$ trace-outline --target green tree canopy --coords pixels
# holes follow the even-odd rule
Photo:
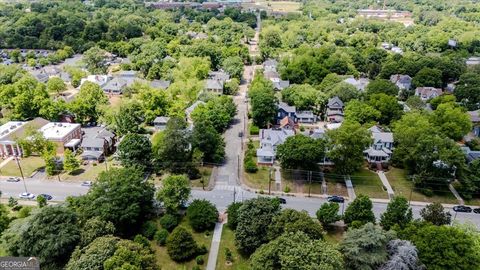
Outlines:
[[[77,248],[72,255],[66,267],[67,270],[75,270],[94,269],[98,269],[103,270],[104,262],[111,257],[115,253],[117,245],[120,240],[119,238],[112,236],[102,236],[95,239],[87,246],[81,249]]]
[[[325,141],[320,139],[316,140],[314,139],[300,134],[287,138],[285,142],[277,147],[276,153],[277,157],[281,164],[282,168],[287,169],[311,169],[313,170],[317,168],[319,162],[323,160],[325,153]]]
[[[97,74],[105,74],[107,70],[106,57],[107,53],[105,50],[101,49],[98,47],[93,47],[84,52],[83,59],[83,60],[86,64],[87,68],[90,73]]]
[[[380,223],[384,230],[388,230],[394,226],[394,225],[398,225],[400,228],[404,228],[407,224],[411,222],[413,218],[412,210],[409,206],[409,204],[406,198],[400,196],[396,196],[388,203],[386,211],[382,214],[380,219]]]
[[[475,110],[479,108],[480,98],[480,74],[472,72],[467,72],[462,75],[459,80],[455,89],[454,94],[457,100],[465,104],[469,110]]]
[[[427,68],[423,68],[413,77],[412,84],[416,87],[437,87],[437,88],[442,86],[442,74],[441,70],[433,68],[429,68],[425,67]]]
[[[315,89],[315,88],[308,84],[294,84],[289,87],[282,90],[282,100],[290,105],[296,106],[297,110],[309,110],[316,107],[318,100],[317,96],[319,95],[319,91]]]
[[[248,94],[250,98],[252,119],[255,125],[259,127],[265,127],[269,123],[273,123],[274,118],[277,112],[277,108],[276,106],[277,100],[274,94],[273,87],[272,83],[266,79],[261,75],[256,75],[254,79],[251,84]]]
[[[208,162],[219,163],[224,159],[225,151],[225,143],[223,138],[208,120],[200,120],[195,123],[191,138],[192,142],[192,147],[199,150],[203,153],[203,157],[204,161]]]
[[[362,224],[371,223],[375,223],[375,218],[374,214],[372,210],[373,206],[372,202],[368,196],[360,194],[349,204],[345,211],[344,218],[344,222],[349,225],[356,221]]]
[[[390,123],[399,119],[403,113],[403,107],[397,101],[396,97],[386,95],[386,94],[381,93],[379,94],[374,94],[369,97],[368,104],[380,113],[380,117],[377,119],[380,124],[385,125],[389,125]]]
[[[149,168],[151,162],[151,158],[152,148],[150,140],[145,136],[140,134],[130,133],[125,135],[118,146],[119,158],[123,166],[129,167],[130,166],[137,166],[143,169]]]
[[[316,214],[317,218],[321,224],[325,227],[341,219],[341,216],[338,214],[339,210],[339,203],[330,202],[329,203],[325,203],[321,205],[321,207],[317,210]]]
[[[381,117],[381,113],[377,110],[368,104],[364,102],[357,100],[352,100],[348,102],[345,108],[345,119],[357,122],[361,124],[373,124]]]
[[[366,90],[367,95],[381,94],[382,93],[391,96],[397,96],[399,91],[398,87],[394,84],[388,80],[382,79],[377,79],[372,81],[367,85]]]
[[[158,270],[159,268],[157,264],[155,255],[151,249],[144,246],[140,244],[130,240],[121,240],[116,244],[116,249],[112,256],[106,260],[103,265],[103,269],[107,270],[124,269],[137,269],[154,270]]]
[[[189,223],[195,231],[202,232],[206,230],[210,230],[214,228],[215,224],[218,220],[218,216],[219,214],[215,206],[210,202],[206,200],[200,200],[196,199],[188,206],[187,211],[187,216]]]
[[[291,209],[283,209],[281,213],[273,218],[271,223],[268,228],[268,233],[269,239],[273,240],[274,239],[285,233],[294,233],[300,231],[306,234],[309,238],[314,239],[323,239],[323,229],[321,225],[310,217],[306,211],[299,211]]]
[[[191,190],[189,180],[186,176],[182,175],[171,175],[162,180],[162,187],[157,194],[157,199],[162,202],[168,211],[175,213],[183,205],[187,202],[190,195]]]
[[[434,225],[440,226],[443,225],[449,225],[451,222],[451,216],[450,212],[445,212],[442,204],[437,202],[434,202],[421,209],[420,214],[420,215],[424,221],[432,223]]]
[[[188,232],[184,227],[180,226],[175,228],[171,234],[167,237],[166,248],[167,246],[167,251],[169,255],[172,260],[181,262],[182,261],[186,261],[193,258],[197,253],[198,249],[197,245],[192,236],[190,232]]]
[[[471,121],[469,115],[464,112],[460,107],[458,107],[453,103],[444,103],[439,105],[433,113],[431,119],[433,124],[437,125],[442,133],[446,136],[450,138],[455,140],[459,140],[471,130],[472,126]]]
[[[108,104],[108,99],[102,90],[97,84],[90,82],[86,82],[81,86],[80,90],[73,101],[68,106],[70,110],[74,113],[76,121],[83,123],[94,122],[101,116],[101,106]]]

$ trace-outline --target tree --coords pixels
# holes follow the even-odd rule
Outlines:
[[[469,110],[475,110],[479,108],[480,98],[480,74],[472,72],[468,72],[461,75],[454,92],[455,97],[461,102],[466,105]]]
[[[370,124],[375,123],[377,119],[381,118],[381,113],[367,103],[357,100],[352,100],[348,102],[345,108],[345,119],[357,122],[361,124]]]
[[[64,169],[68,171],[68,172],[72,172],[79,168],[80,167],[80,163],[78,160],[69,149],[66,149],[64,152],[64,163],[63,165]]]
[[[273,240],[274,239],[285,233],[294,233],[300,231],[306,234],[309,238],[314,239],[323,239],[323,229],[321,225],[310,217],[306,211],[299,211],[291,209],[283,209],[281,213],[273,218],[268,228],[268,233],[269,239]]]
[[[420,110],[424,109],[426,104],[424,103],[426,102],[422,101],[420,97],[415,95],[409,96],[405,103],[411,110]]]
[[[106,74],[108,65],[107,64],[105,58],[107,54],[108,53],[104,50],[97,47],[93,47],[89,49],[83,54],[83,60],[86,64],[88,71],[93,74]]]
[[[321,207],[317,210],[316,214],[317,218],[321,224],[325,227],[341,219],[341,217],[338,213],[339,209],[339,205],[338,203],[328,202],[330,203],[325,203],[321,205]]]
[[[200,121],[205,120],[209,121],[215,128],[220,133],[225,131],[228,127],[230,123],[235,115],[237,110],[232,98],[228,96],[219,96],[211,99],[204,105],[202,104],[197,107],[192,113],[191,117],[195,123]]]
[[[396,196],[387,204],[387,209],[381,216],[380,223],[382,227],[386,230],[390,230],[394,225],[398,225],[400,228],[404,228],[407,224],[411,222],[413,218],[412,211],[406,198],[400,196]]]
[[[327,145],[335,146],[327,152],[327,156],[335,163],[335,169],[344,174],[349,174],[357,170],[362,166],[364,159],[363,152],[371,143],[371,135],[369,131],[358,123],[349,121],[345,121],[340,128],[333,130],[327,132]]]
[[[437,87],[437,88],[442,86],[442,73],[439,69],[425,67],[420,70],[413,78],[412,83],[415,87]]]
[[[155,255],[151,249],[144,246],[140,244],[130,240],[121,240],[116,244],[116,249],[113,255],[104,262],[103,266],[105,270],[126,269],[137,269],[154,270],[158,270],[159,268],[157,264]]]
[[[394,84],[388,80],[382,79],[376,79],[372,81],[366,86],[366,92],[368,96],[370,96],[376,94],[380,94],[382,93],[391,96],[397,96],[399,92],[399,88]]]
[[[75,213],[67,208],[62,206],[49,206],[41,209],[39,213],[33,216],[28,223],[28,227],[20,236],[20,240],[18,248],[18,253],[22,256],[37,256],[40,260],[41,264],[60,267],[68,261],[71,253],[80,239],[80,232],[77,221],[77,217]]]
[[[280,206],[278,201],[267,198],[260,197],[258,198],[245,201],[239,210],[237,228],[235,232],[235,243],[238,250],[244,254],[249,255],[253,253],[259,247],[263,244],[268,242],[268,226],[272,221],[274,217],[280,212]]]
[[[11,220],[9,216],[9,212],[3,203],[1,206],[0,204],[0,236],[3,232],[3,231],[7,229],[9,225]]]
[[[239,89],[239,80],[235,78],[233,78],[224,83],[224,89],[223,94],[228,95],[235,95],[238,93]]]
[[[320,240],[315,240],[308,237],[308,235],[300,231],[296,232],[290,232],[286,233],[274,240],[262,246],[251,256],[250,269],[255,270],[265,269],[265,270],[288,269],[323,269],[327,270],[344,269],[344,263],[341,253],[333,246],[327,242]]]
[[[340,245],[340,250],[344,256],[347,269],[376,269],[386,262],[388,258],[387,247],[387,243],[394,238],[394,233],[382,230],[382,228],[371,223],[368,223],[361,228],[348,230],[344,239]]]
[[[338,83],[331,88],[328,92],[329,96],[332,97],[337,96],[344,102],[348,102],[354,99],[355,99],[359,98],[360,94],[360,93],[356,88],[356,87],[352,85],[342,81]]]
[[[426,268],[420,263],[420,259],[418,257],[418,253],[416,248],[411,242],[403,240],[395,239],[387,242],[387,251],[389,255],[389,260],[385,263],[378,269],[383,270],[395,270],[399,269],[414,270],[422,270]]]
[[[168,211],[172,213],[176,213],[179,208],[187,202],[190,195],[191,190],[189,181],[187,177],[183,175],[171,175],[162,180],[162,187],[157,195],[157,199],[162,202],[165,207]]]
[[[317,105],[317,96],[319,95],[319,91],[314,88],[308,84],[303,84],[299,85],[295,84],[289,87],[282,90],[282,100],[290,105],[295,106],[299,110],[308,110],[314,108],[315,105]]]
[[[399,119],[403,113],[403,109],[402,105],[400,105],[395,97],[386,95],[386,94],[381,93],[379,94],[374,94],[369,97],[368,104],[380,113],[380,117],[377,118],[380,124],[385,125],[389,125],[390,123]]]
[[[449,225],[451,222],[451,216],[450,212],[445,212],[444,209],[443,205],[437,202],[434,202],[421,209],[420,214],[424,221],[432,223],[434,225],[438,226],[445,225]]]
[[[371,201],[368,196],[361,194],[355,198],[348,206],[345,211],[344,217],[344,221],[347,225],[351,225],[355,221],[360,222],[360,224],[365,224],[370,222],[375,224],[375,217],[373,211],[372,212],[373,205]]]
[[[165,169],[173,173],[183,173],[188,172],[189,166],[191,166],[190,140],[188,131],[186,129],[186,121],[180,118],[171,118],[168,122],[165,130],[161,134],[158,140],[154,141],[152,148],[153,148],[157,166],[163,169]]]
[[[314,170],[319,166],[317,164],[324,158],[325,152],[324,150],[326,146],[324,140],[317,140],[300,134],[287,138],[285,142],[277,147],[276,153],[277,157],[281,164],[282,168],[287,169],[299,169]]]
[[[420,261],[424,263],[427,269],[478,269],[480,266],[480,259],[477,255],[478,251],[472,236],[459,228],[447,226],[437,226],[429,224],[415,223],[407,227],[399,233],[400,238],[411,241],[416,246],[419,255]]]
[[[436,110],[439,105],[442,104],[447,103],[451,103],[454,107],[456,104],[456,97],[453,95],[449,94],[445,94],[431,99],[430,101],[429,99],[429,103],[434,111],[435,110]]]
[[[87,194],[76,199],[71,199],[71,207],[77,210],[84,219],[98,217],[105,221],[108,221],[114,224],[118,235],[128,236],[136,233],[135,228],[139,228],[152,212],[153,208],[153,204],[154,186],[149,182],[144,180],[144,175],[142,171],[137,168],[128,167],[130,168],[113,168],[99,174],[97,181],[92,187]]]
[[[196,199],[188,206],[187,211],[187,217],[191,226],[194,230],[198,232],[202,232],[206,230],[210,230],[214,228],[215,224],[218,220],[218,216],[219,214],[215,206],[210,202],[206,200],[200,200]]]
[[[108,104],[108,99],[101,88],[97,84],[90,82],[86,82],[81,86],[80,90],[73,101],[69,104],[69,108],[74,114],[77,121],[82,123],[95,122],[97,121],[101,114],[101,106]]]
[[[222,69],[232,76],[232,77],[238,79],[239,81],[242,77],[243,73],[244,64],[242,60],[239,56],[232,56],[224,59],[223,58],[222,65]]]
[[[142,111],[141,105],[137,102],[128,102],[121,105],[118,111],[114,113],[112,121],[112,128],[118,136],[122,136],[131,133],[142,133],[143,129],[141,125],[145,119],[144,120],[145,115]]]
[[[109,235],[113,235],[115,231],[115,227],[114,227],[113,223],[109,222],[110,221],[105,221],[98,217],[94,217],[87,220],[84,224],[81,231],[80,236],[81,236],[80,245],[81,247],[85,247],[91,243],[97,238]]]
[[[230,229],[235,230],[238,224],[238,219],[239,211],[240,207],[244,204],[241,202],[233,202],[235,203],[231,203],[227,208],[228,219],[227,220],[227,225]]]
[[[277,100],[274,94],[273,88],[273,84],[260,75],[256,75],[254,79],[251,84],[248,94],[251,100],[251,112],[253,121],[256,126],[261,127],[265,127],[268,123],[272,123],[277,112],[277,105],[276,107]]]
[[[43,196],[37,196],[36,198],[37,204],[39,208],[43,208],[43,207],[47,206],[47,199]]]
[[[433,113],[431,117],[432,123],[438,126],[441,132],[446,136],[450,138],[455,140],[459,140],[470,131],[472,127],[471,122],[469,115],[464,112],[460,107],[458,107],[453,103],[444,103],[439,105]]]
[[[132,166],[137,166],[143,169],[148,169],[151,163],[151,159],[152,147],[150,141],[146,136],[138,134],[130,133],[125,135],[118,146],[119,158],[122,163],[122,165],[127,167]]]
[[[62,79],[58,77],[51,77],[47,82],[47,91],[50,93],[54,93],[58,95],[62,92],[66,90],[66,86]]]
[[[65,269],[70,270],[97,269],[101,269],[103,270],[104,262],[114,254],[117,248],[117,244],[120,240],[119,238],[109,235],[107,236],[101,236],[92,240],[90,244],[80,249],[78,248],[74,251]]]
[[[192,236],[184,227],[180,226],[175,228],[171,234],[167,237],[166,248],[167,246],[167,251],[169,255],[172,260],[181,262],[182,261],[186,261],[193,258],[196,254],[198,249],[197,245]]]
[[[225,153],[225,143],[223,138],[208,120],[200,120],[195,123],[191,139],[192,141],[192,147],[199,150],[203,153],[204,161],[208,162],[219,163],[223,160]]]

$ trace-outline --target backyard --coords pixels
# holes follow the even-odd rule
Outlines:
[[[366,168],[362,167],[360,170],[354,173],[350,176],[356,195],[362,194],[367,195],[371,198],[375,198],[386,199],[388,198],[388,194],[384,189],[382,183],[380,179],[376,173],[371,171]]]
[[[35,171],[45,166],[44,160],[41,157],[31,156],[30,157],[22,158],[18,160],[21,168],[23,172],[24,177],[28,177],[32,175]],[[15,160],[12,160],[5,165],[5,166],[0,169],[0,172],[2,176],[15,176],[20,177],[21,175],[19,168]]]
[[[430,202],[437,202],[444,203],[457,204],[458,202],[452,193],[447,189],[445,191],[439,192],[437,191],[434,195],[429,197],[414,189],[414,185],[412,181],[407,178],[407,174],[405,170],[397,168],[392,168],[385,174],[396,195],[404,196],[408,199],[413,201]]]

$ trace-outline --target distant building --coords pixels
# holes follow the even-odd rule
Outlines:
[[[91,82],[96,84],[100,86],[101,87],[106,84],[109,79],[111,79],[109,76],[105,75],[89,75],[85,78],[83,78],[81,79],[80,88],[86,81]]]
[[[205,83],[205,89],[207,92],[214,93],[219,95],[223,94],[224,84],[224,82],[219,80],[211,79],[207,79]]]
[[[441,89],[436,88],[432,87],[417,87],[415,91],[415,95],[419,97],[423,101],[427,101],[431,99],[439,96],[443,93]]]
[[[339,123],[343,122],[344,116],[344,105],[342,101],[336,96],[334,97],[329,99],[328,101],[326,115],[328,123],[329,122],[335,123]]]
[[[312,111],[297,111],[296,114],[296,118],[299,124],[300,123],[312,124],[315,123],[317,120],[317,118]]]
[[[49,122],[38,130],[47,140],[55,143],[57,147],[57,153],[62,154],[66,148],[71,148],[73,149],[80,144],[82,136],[81,128],[80,124],[68,123],[53,122]]]
[[[48,123],[48,121],[42,118],[36,118],[30,121],[10,121],[0,126],[0,155],[4,158],[12,156],[16,156],[20,157],[23,155],[23,151],[21,147],[16,143],[17,139],[23,138],[26,134],[27,129],[31,128],[35,130],[39,128]]]
[[[108,154],[114,153],[115,149],[115,134],[108,130],[104,127],[94,126],[96,127],[90,127],[82,128],[83,137],[82,139],[81,146],[82,152],[81,156],[83,160],[89,160],[100,161],[105,159]]]
[[[469,66],[480,65],[480,57],[471,57],[466,60],[466,65]]]
[[[154,80],[150,82],[150,86],[153,88],[165,90],[166,89],[170,86],[171,82],[167,80]]]
[[[366,160],[370,163],[377,163],[388,162],[392,156],[393,144],[394,142],[393,137],[393,133],[389,132],[384,132],[379,126],[374,126],[368,130],[372,133],[373,142],[371,146],[366,150],[365,149],[364,153]]]
[[[264,72],[273,71],[277,72],[278,62],[274,59],[267,59],[263,64],[263,66]]]
[[[344,82],[349,84],[353,86],[358,90],[364,92],[366,88],[369,83],[369,79],[365,78],[362,78],[356,79],[352,77],[344,80]]]
[[[472,130],[473,134],[477,137],[480,137],[480,110],[475,110],[477,111],[469,111],[468,113],[470,117],[472,124],[473,129]]]
[[[272,82],[274,89],[280,91],[290,86],[290,84],[288,80],[281,80],[279,73],[277,71],[278,62],[276,60],[270,59],[263,63],[264,73],[264,77]]]
[[[274,162],[276,153],[276,149],[279,145],[283,144],[288,137],[294,136],[295,132],[290,129],[261,129],[259,133],[260,139],[260,148],[256,151],[257,157],[257,161],[259,164],[272,165]]]
[[[412,79],[409,75],[395,74],[390,76],[390,81],[396,85],[400,90],[409,90],[411,87],[412,83]]]
[[[108,94],[114,94],[118,95],[123,93],[123,91],[127,86],[127,82],[125,79],[118,77],[116,77],[106,83],[102,88],[105,93]]]
[[[169,117],[159,116],[154,119],[153,124],[156,130],[160,131],[165,130],[167,124],[170,119]]]
[[[277,106],[277,123],[282,119],[286,117],[288,117],[292,119],[295,123],[297,121],[296,118],[296,108],[295,106],[291,106],[284,102],[279,102]]]

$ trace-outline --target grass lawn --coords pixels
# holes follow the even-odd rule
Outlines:
[[[324,236],[325,241],[334,244],[338,244],[343,240],[345,231],[344,232],[343,228],[334,227],[332,230],[327,231],[327,232]]]
[[[249,173],[245,172],[245,177],[248,186],[258,189],[261,189],[265,191],[268,190],[269,175],[269,171],[270,167],[264,166],[258,166],[258,171],[255,173]],[[272,183],[272,186],[274,186],[274,183]]]
[[[377,198],[388,199],[388,194],[384,189],[381,181],[377,174],[367,169],[362,167],[360,170],[354,173],[350,176],[353,184],[356,195],[363,194],[367,195],[371,198]]]
[[[260,6],[269,10],[275,11],[276,12],[280,11],[285,12],[298,12],[301,6],[301,2],[287,1],[272,1],[258,0],[254,2],[256,3],[246,3],[242,4],[242,6],[247,8],[252,7],[258,8]]]
[[[415,190],[411,191],[414,187],[413,182],[408,179],[406,171],[402,169],[396,168],[392,168],[385,174],[396,195],[400,195],[410,199],[411,194],[411,201],[434,202],[457,204],[458,202],[452,193],[448,189],[441,193],[436,193],[432,196],[428,197],[420,192]]]
[[[28,157],[19,159],[19,162],[25,177],[29,177],[33,172],[45,166],[44,160],[40,157],[32,156]],[[0,170],[1,175],[6,176],[16,176],[20,177],[21,175],[17,164],[15,160],[12,160],[9,162],[2,168]]]
[[[178,263],[170,259],[165,246],[162,247],[157,245],[156,243],[152,241],[152,246],[155,251],[157,262],[162,270],[189,270],[196,265],[195,258],[188,262]],[[208,236],[204,233],[198,233],[194,232],[188,223],[187,219],[188,218],[184,217],[179,225],[184,227],[192,233],[194,239],[198,246],[205,245],[209,251],[212,239],[213,231],[210,231]],[[208,258],[208,253],[202,256],[204,257],[204,264],[200,269],[204,269],[207,264]]]
[[[89,163],[86,165],[80,165],[80,168],[70,173],[65,172],[60,175],[61,180],[76,181],[95,181],[100,173],[106,170],[106,166],[104,162],[94,165],[94,163]],[[111,168],[113,167],[108,161],[107,164],[110,169]]]
[[[469,200],[465,200],[465,204],[477,206],[480,206],[480,198],[473,198]]]
[[[202,186],[203,186],[207,187],[209,183],[209,181],[212,171],[213,168],[211,167],[200,167],[199,169],[201,176],[199,179],[195,179],[190,181],[192,187],[198,187],[202,188]],[[201,180],[204,179],[204,184],[202,185]]]
[[[248,260],[240,255],[237,250],[234,243],[234,231],[233,231],[225,225],[224,225],[220,244],[216,267],[217,270],[249,270],[248,264],[249,264]],[[227,265],[226,262],[225,250],[226,248],[230,249],[231,253],[232,253],[233,261],[231,265]]]

